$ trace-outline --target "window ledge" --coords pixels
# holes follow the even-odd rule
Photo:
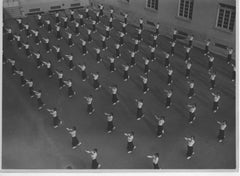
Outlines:
[[[234,31],[232,31],[218,27],[214,26],[213,28],[216,30],[221,31],[219,32],[223,32],[227,34],[233,34]]]
[[[144,9],[151,12],[156,13],[159,11],[154,8],[146,7],[144,7]]]
[[[179,16],[176,16],[177,19],[190,23],[191,23],[192,20],[191,19]]]

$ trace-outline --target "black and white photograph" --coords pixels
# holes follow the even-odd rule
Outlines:
[[[196,171],[236,172],[239,168],[238,68],[239,49],[238,30],[238,0],[2,0],[2,46],[1,73],[2,80],[1,167],[2,171],[44,171],[53,170],[57,172],[66,171],[128,172],[132,171],[159,172],[183,170],[187,172]]]

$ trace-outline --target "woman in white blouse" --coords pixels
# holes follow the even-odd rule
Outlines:
[[[90,154],[92,161],[91,169],[97,169],[101,167],[101,163],[100,165],[97,161],[98,152],[97,154],[98,150],[96,148],[91,151],[86,150],[86,153]]]

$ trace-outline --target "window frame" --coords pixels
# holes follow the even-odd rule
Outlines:
[[[189,21],[191,21],[193,18],[194,0],[180,0],[178,2],[178,8],[177,17],[184,20]],[[188,12],[187,17],[183,16],[185,15],[185,10],[186,2],[187,2],[189,3],[188,8]],[[181,3],[182,1],[184,2],[183,7],[182,15],[180,15]],[[193,4],[192,6],[192,10],[191,7],[191,3]],[[190,15],[191,10],[192,12]],[[190,17],[191,15],[191,19]]]
[[[218,7],[216,20],[215,27],[216,28],[223,31],[232,33],[233,31],[234,33],[236,22],[235,24],[236,20],[236,7],[235,7],[231,5],[219,3],[219,6]],[[223,27],[224,26],[224,22],[226,17],[225,15],[227,10],[228,11],[230,12],[228,19],[229,17],[228,21],[227,28]],[[224,10],[222,19],[221,26],[218,26],[219,20],[220,10]],[[234,22],[232,30],[230,29],[230,25],[232,18],[231,20],[232,16],[232,13],[235,13],[234,18]]]
[[[158,1],[160,0],[146,0],[146,8],[151,10],[158,11],[159,2]],[[154,7],[151,6],[153,3],[154,1]],[[148,5],[150,1],[150,7]]]

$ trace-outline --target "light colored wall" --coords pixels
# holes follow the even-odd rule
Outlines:
[[[228,4],[235,5],[236,1],[234,0],[194,0],[193,12],[193,16],[191,21],[183,20],[177,17],[179,0],[159,0],[158,10],[151,10],[146,8],[146,0],[130,0],[130,3],[128,3],[124,0],[89,0],[95,5],[99,3],[105,4],[107,10],[108,6],[113,7],[118,12],[125,12],[129,13],[129,18],[131,18],[131,21],[137,24],[140,17],[143,17],[145,21],[147,20],[155,22],[159,22],[161,25],[162,32],[167,35],[171,35],[172,31],[170,30],[175,27],[180,30],[190,33],[194,34],[196,40],[200,41],[199,45],[203,45],[202,41],[209,38],[214,42],[221,43],[230,47],[235,47],[235,28],[233,32],[227,32],[219,30],[215,27],[216,23],[218,9],[219,3],[223,3]],[[214,48],[220,52],[221,49]],[[236,27],[236,21],[235,24]]]
[[[70,4],[75,3],[81,3],[82,6],[88,6],[89,4],[89,0],[19,0],[20,2],[21,7],[23,14],[29,13],[29,9],[36,8],[40,8],[42,12],[43,11],[49,11],[51,6],[61,6],[62,9],[66,9],[70,8]]]

